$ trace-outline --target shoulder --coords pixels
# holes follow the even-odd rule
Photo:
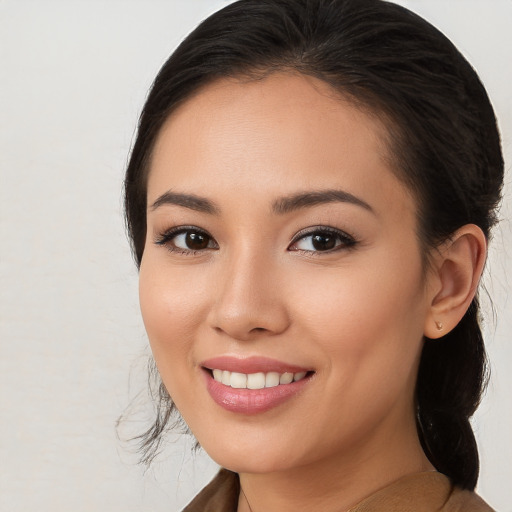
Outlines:
[[[430,512],[434,511],[443,512],[494,512],[494,510],[474,492],[461,489],[453,485],[448,477],[440,473],[434,472],[425,472],[406,476],[369,496],[348,512]]]
[[[184,508],[182,512],[236,512],[238,503],[239,488],[239,480],[237,474],[225,469],[221,469],[211,482]]]
[[[374,493],[347,512],[496,512],[474,492],[461,489],[453,485],[447,476],[433,471],[409,475]],[[214,479],[205,487],[182,512],[237,512],[238,496],[240,489],[238,475],[225,469],[221,469]]]
[[[474,492],[465,490],[455,487],[452,491],[446,505],[442,510],[444,512],[496,512],[487,503]]]

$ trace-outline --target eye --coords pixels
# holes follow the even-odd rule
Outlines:
[[[172,252],[189,253],[193,253],[210,249],[218,249],[218,246],[214,239],[206,232],[198,228],[190,226],[184,226],[180,227],[174,228],[160,235],[155,241],[156,244],[165,246]]]
[[[328,227],[318,227],[298,233],[288,250],[314,252],[332,252],[340,249],[353,247],[357,243],[354,238],[340,230]]]

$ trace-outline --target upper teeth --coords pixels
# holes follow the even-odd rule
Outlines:
[[[281,374],[277,372],[273,372],[263,373],[263,372],[248,374],[227,371],[225,370],[213,369],[213,376],[216,381],[233,388],[261,389],[265,388],[278,386],[280,384],[290,384],[291,382],[300,380],[305,377],[307,372],[300,372],[294,373],[286,372]]]

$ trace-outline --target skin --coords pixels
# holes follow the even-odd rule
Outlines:
[[[434,470],[420,447],[415,424],[414,389],[424,334],[436,338],[445,333],[436,330],[435,321],[442,320],[445,332],[455,325],[474,293],[485,255],[485,241],[476,227],[466,227],[432,257],[432,268],[425,272],[417,236],[416,200],[392,171],[385,130],[377,118],[360,111],[315,78],[280,73],[258,81],[218,80],[181,105],[163,125],[153,152],[148,182],[147,240],[140,270],[140,303],[152,350],[163,382],[191,430],[209,455],[219,464],[239,473],[243,490],[238,511],[264,511],[311,510],[344,511],[374,491],[411,472]],[[236,414],[219,407],[207,393],[201,361],[223,355],[242,357],[265,356],[315,371],[301,393],[265,413],[253,415]],[[278,214],[271,209],[274,202],[297,193],[340,189],[363,201],[368,207],[344,201],[325,202]],[[297,241],[297,233],[321,225],[343,231],[356,241],[352,245],[338,238],[334,250],[316,251],[307,235]],[[212,237],[208,247],[195,252],[188,249],[183,236],[163,240],[161,235],[178,226],[195,226]],[[200,212],[183,205],[165,203],[153,208],[154,203],[167,192],[199,195],[215,205],[215,213]]]

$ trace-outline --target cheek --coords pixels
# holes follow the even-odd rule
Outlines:
[[[328,279],[326,275],[318,285],[318,293],[302,302],[301,311],[308,311],[302,329],[321,351],[324,363],[322,367],[325,396],[329,398],[315,409],[318,416],[330,418],[329,427],[325,434],[331,433],[332,439],[337,440],[339,426],[343,425],[350,441],[354,443],[368,432],[368,428],[392,414],[395,419],[409,415],[413,403],[418,361],[421,352],[423,323],[422,316],[423,305],[420,281],[421,274],[419,267],[402,270],[397,265],[394,270],[387,264],[388,273],[366,265],[359,270],[354,265],[344,276],[339,271],[336,278]]]
[[[411,258],[413,264],[403,264],[408,258],[383,257],[369,264],[353,265],[344,269],[337,269],[337,274],[321,276],[312,289],[313,293],[293,301],[306,315],[302,314],[305,326],[313,339],[317,340],[333,366],[332,371],[344,380],[351,376],[370,373],[391,379],[398,371],[405,378],[415,366],[422,339],[424,318],[424,298],[421,277],[421,265],[417,258]]]
[[[169,391],[169,376],[176,375],[189,368],[193,361],[192,340],[198,325],[203,317],[204,305],[204,295],[202,287],[198,283],[191,280],[187,272],[170,272],[149,253],[143,259],[140,270],[139,285],[139,296],[142,315],[154,357],[162,377]]]

